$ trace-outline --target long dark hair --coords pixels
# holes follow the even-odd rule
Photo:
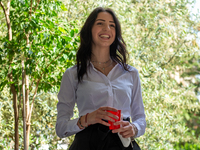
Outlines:
[[[100,12],[107,12],[112,15],[113,19],[114,19],[115,25],[116,34],[114,42],[110,45],[110,55],[111,59],[117,62],[127,71],[128,71],[128,67],[126,63],[128,53],[126,49],[126,45],[122,37],[121,32],[121,27],[119,21],[116,16],[114,12],[111,9],[107,8],[105,9],[101,7],[97,7],[99,8],[94,9],[87,19],[80,32],[80,46],[77,53],[76,58],[77,63],[77,67],[78,81],[81,82],[85,73],[86,75],[87,73],[88,62],[90,61],[92,52],[91,48],[92,40],[92,33],[91,31],[97,17]]]

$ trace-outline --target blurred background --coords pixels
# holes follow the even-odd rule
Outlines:
[[[55,132],[57,95],[59,89],[62,76],[66,69],[75,65],[75,56],[79,43],[80,39],[78,34],[84,22],[93,9],[100,6],[112,8],[115,12],[121,22],[123,37],[126,43],[129,54],[129,64],[137,68],[140,74],[142,86],[142,91],[147,123],[146,133],[142,136],[136,139],[142,150],[196,150],[200,149],[200,50],[200,0],[125,0],[67,0],[63,1],[53,0],[0,0],[0,114],[0,149],[4,150],[19,149],[24,149],[24,139],[27,145],[26,149],[35,150],[44,150],[67,149],[73,140],[73,136],[63,139],[58,138]],[[25,119],[26,125],[26,139],[23,138],[23,118]],[[78,111],[75,106],[74,113],[74,118],[78,117]],[[23,100],[25,105],[25,109],[23,109]]]

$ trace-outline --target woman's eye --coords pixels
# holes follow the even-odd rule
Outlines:
[[[102,25],[102,23],[100,22],[98,22],[97,25]]]
[[[115,28],[115,25],[110,25],[110,26]]]

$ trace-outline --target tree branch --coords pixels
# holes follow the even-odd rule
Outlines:
[[[40,2],[40,0],[38,0],[38,2],[35,8],[34,13],[35,13]]]
[[[8,0],[7,3],[7,11],[9,12],[7,12],[9,16],[10,6],[10,0]]]
[[[185,39],[182,44],[181,43],[177,50],[167,62],[160,65],[160,67],[162,67],[166,65],[172,61],[175,56],[179,51],[182,46],[186,41]]]
[[[177,51],[171,56],[173,57],[170,57],[168,61],[164,63],[163,63],[158,67],[163,67],[170,63],[173,59],[175,56],[179,51],[182,46],[186,41],[185,39],[181,45],[180,43],[180,45],[177,49]],[[145,76],[144,74],[144,77],[148,77],[152,76],[152,75],[155,71],[154,70],[150,70],[150,71],[149,75],[147,75]]]
[[[10,21],[9,17],[10,9],[10,0],[8,0],[7,3],[7,9],[5,9],[5,7],[3,3],[2,2],[1,0],[0,3],[0,4],[3,9],[5,16],[8,30],[9,41],[13,40],[12,39],[12,33]]]
[[[0,4],[3,9],[5,16],[6,14],[6,10],[4,4],[3,5],[2,1],[0,1]]]
[[[32,8],[32,0],[31,1],[29,14],[31,18]]]
[[[39,80],[37,82],[36,88],[34,93],[33,98],[31,105],[30,111],[28,115],[26,116],[28,116],[27,121],[29,123],[30,123],[32,111],[33,107],[34,101],[36,97],[37,92],[40,80],[42,79],[42,75]]]

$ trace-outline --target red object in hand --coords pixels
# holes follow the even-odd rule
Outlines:
[[[119,110],[116,112],[108,110],[106,111],[109,112],[119,117],[119,119],[117,119],[111,118],[115,120],[115,122],[122,120],[121,119],[121,110]],[[108,121],[109,125],[110,123],[109,129],[111,130],[120,128],[120,125],[113,125],[114,122]]]

